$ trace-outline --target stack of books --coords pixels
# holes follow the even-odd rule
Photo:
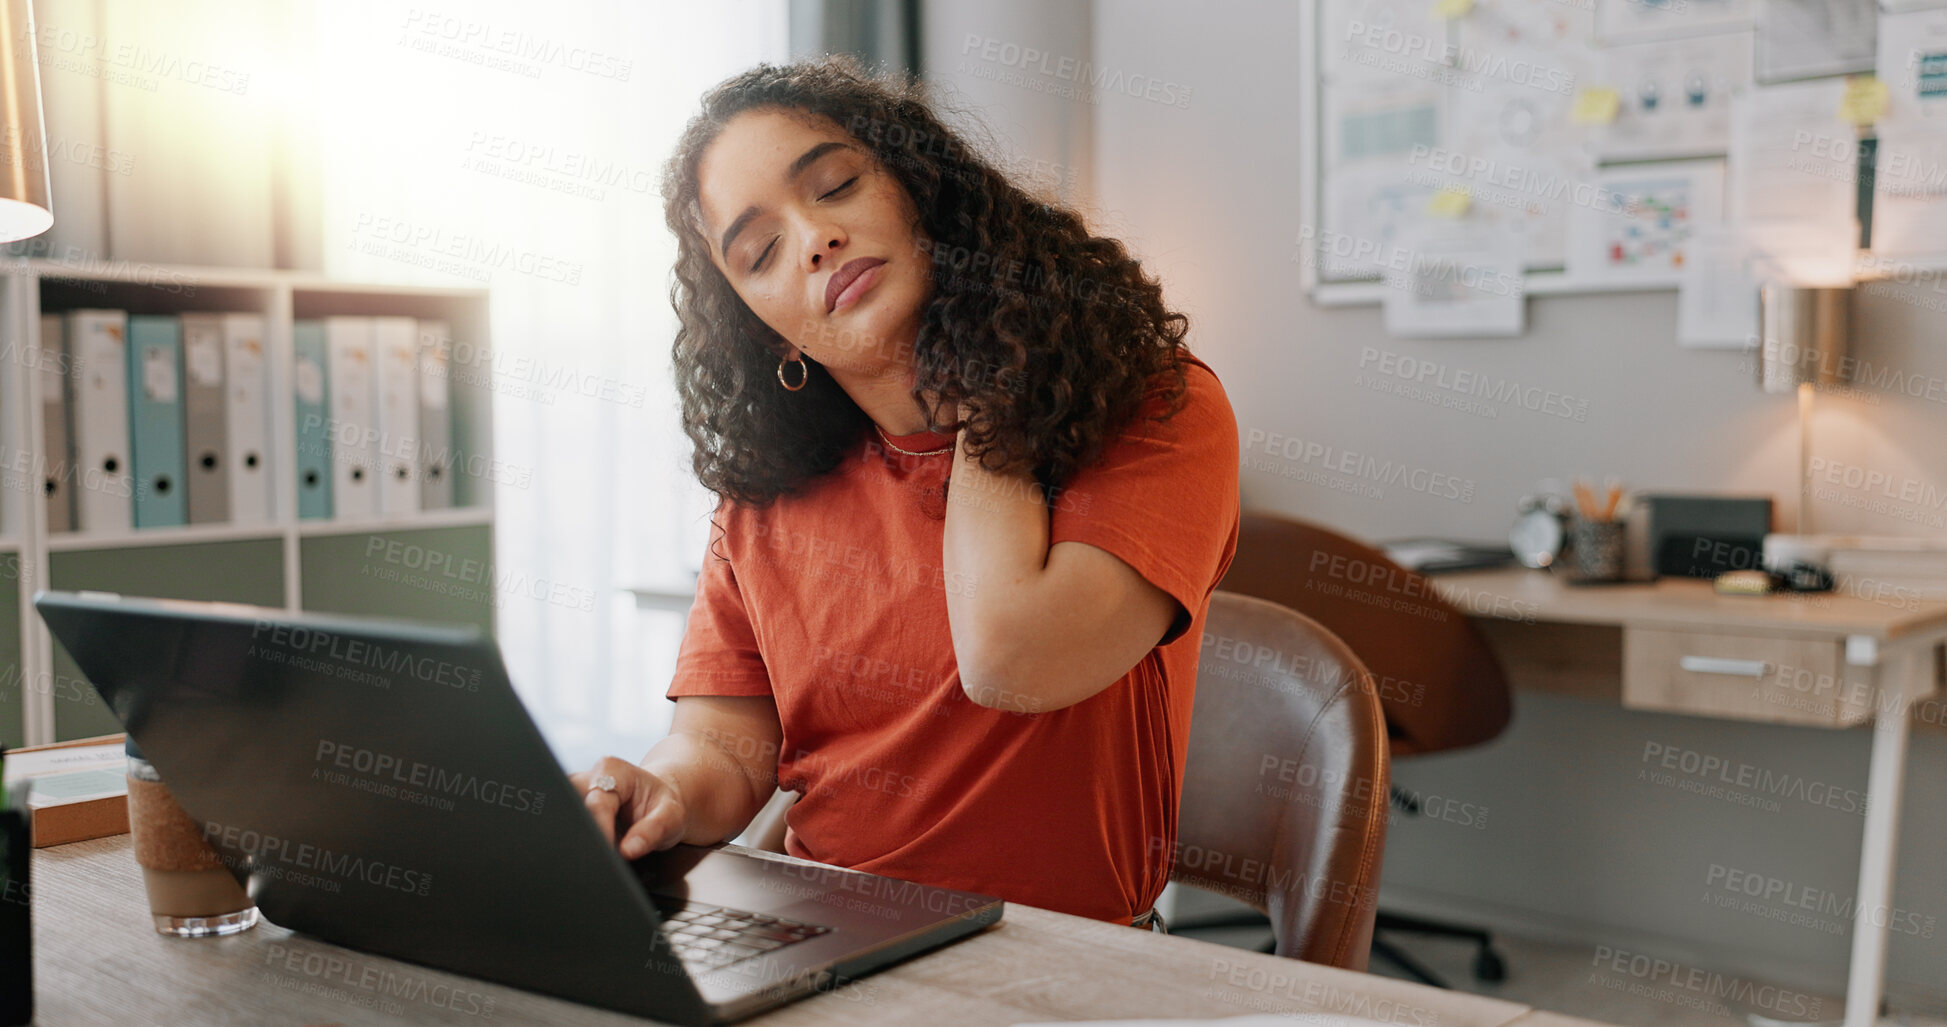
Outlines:
[[[1827,568],[1833,575],[1838,591],[1870,597],[1894,595],[1921,600],[1947,600],[1947,538],[1860,536],[1835,536],[1820,539],[1828,551]]]
[[[33,846],[37,848],[128,832],[125,737],[119,734],[5,751],[2,785],[9,795],[26,789],[28,809],[32,811]]]

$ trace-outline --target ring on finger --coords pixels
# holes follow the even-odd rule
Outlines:
[[[594,775],[590,780],[590,791],[600,791],[613,793],[617,786],[616,778],[611,775],[605,773]]]

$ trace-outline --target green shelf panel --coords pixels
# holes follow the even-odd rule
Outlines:
[[[306,610],[395,617],[419,621],[476,625],[491,635],[494,624],[494,594],[498,583],[492,565],[492,532],[487,524],[314,536],[300,539],[301,606]]]
[[[282,539],[273,538],[242,541],[50,552],[50,588],[62,590],[92,589],[137,596],[193,600],[217,600],[280,608],[284,602]],[[121,727],[58,641],[54,640],[52,687],[57,741],[120,732]]]
[[[23,651],[18,627],[20,623],[19,578],[21,563],[19,553],[0,553],[0,743],[10,747],[25,745],[25,701]]]

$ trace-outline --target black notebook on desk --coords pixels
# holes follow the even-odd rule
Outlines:
[[[1470,542],[1432,538],[1414,538],[1381,543],[1380,546],[1395,563],[1421,574],[1431,574],[1493,568],[1513,563],[1513,551],[1505,544]]]

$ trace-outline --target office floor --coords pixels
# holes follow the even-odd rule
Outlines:
[[[1588,950],[1535,942],[1502,934],[1496,936],[1496,946],[1510,966],[1509,980],[1494,986],[1473,981],[1471,970],[1474,947],[1468,942],[1413,937],[1404,947],[1416,959],[1460,989],[1517,1002],[1537,1008],[1628,1027],[1733,1027],[1747,1023],[1741,1015],[1730,1017],[1653,998],[1637,996],[1591,984]],[[1270,939],[1269,929],[1240,929],[1198,932],[1193,937],[1236,947],[1255,949]],[[1882,1027],[1947,1027],[1947,1018],[1897,1013],[1881,1019]],[[1385,976],[1406,979],[1405,973],[1375,960],[1370,971]],[[1835,1023],[1844,1005],[1836,995],[1823,998]]]

